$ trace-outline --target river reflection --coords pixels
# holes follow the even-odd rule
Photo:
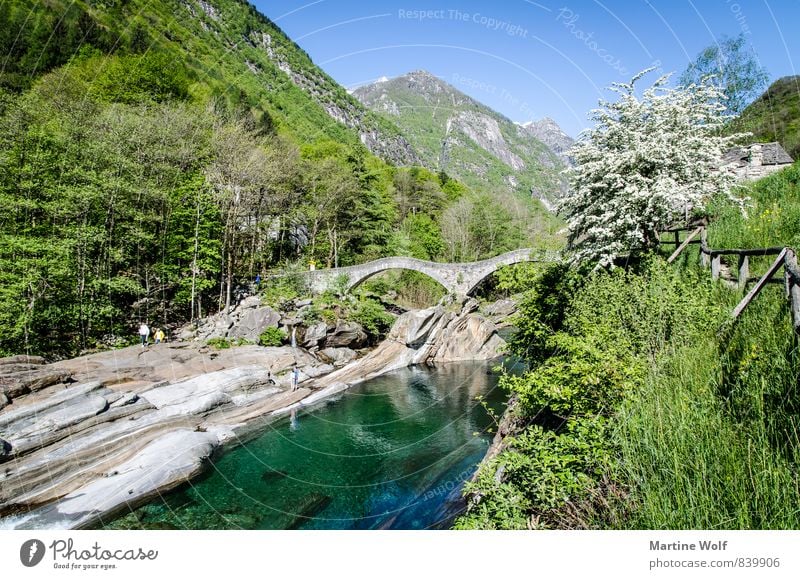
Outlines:
[[[433,368],[415,367],[396,371],[357,386],[318,407],[269,425],[261,435],[231,450],[218,459],[207,474],[185,486],[107,524],[105,528],[250,529],[366,529],[373,528],[415,529],[447,527],[461,508],[460,489],[486,451],[493,434],[487,430],[494,425],[478,395],[498,414],[503,411],[505,396],[497,386],[498,377],[487,363],[460,363]]]

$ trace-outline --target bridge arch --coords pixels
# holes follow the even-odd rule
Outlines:
[[[347,290],[353,290],[375,276],[388,271],[397,271],[395,270],[411,271],[425,275],[445,288],[449,293],[451,290],[449,280],[446,279],[437,272],[432,270],[424,270],[416,268],[394,266],[390,265],[362,275],[355,279],[348,278]]]
[[[342,275],[347,276],[347,288],[351,290],[378,273],[394,269],[403,269],[422,273],[438,282],[450,293],[468,295],[487,277],[503,266],[524,262],[539,261],[555,261],[559,259],[559,254],[555,252],[538,252],[531,249],[522,249],[513,251],[482,261],[466,263],[447,263],[431,262],[408,257],[388,257],[353,266],[318,270],[306,273],[307,280],[313,292],[322,293],[327,289]]]

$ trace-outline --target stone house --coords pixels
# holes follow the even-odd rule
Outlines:
[[[778,142],[770,143],[755,143],[748,146],[733,148],[723,155],[721,169],[729,171],[735,175],[738,180],[756,180],[782,169],[792,164],[793,160]]]

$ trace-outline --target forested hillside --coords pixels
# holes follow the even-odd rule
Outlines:
[[[754,140],[761,142],[769,142],[778,141],[794,159],[800,158],[800,76],[791,76],[779,79],[772,84],[765,93],[747,107],[731,124],[731,131],[745,131],[753,133]]]
[[[397,168],[371,153],[362,141],[388,160],[409,161],[416,157],[394,127],[372,115],[316,67],[303,52],[251,6],[232,0],[210,2],[130,1],[101,4],[13,0],[0,5],[0,51],[6,56],[0,72],[0,354],[35,353],[60,356],[99,346],[125,344],[140,321],[169,325],[204,315],[230,303],[236,287],[277,266],[295,263],[296,267],[345,265],[396,253],[432,259],[485,257],[532,242],[522,231],[506,227],[505,216],[489,198],[473,205],[449,235],[441,229],[442,212],[459,198],[473,194],[444,173],[437,175],[420,168]]]

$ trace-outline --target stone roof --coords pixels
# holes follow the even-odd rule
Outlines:
[[[793,159],[789,155],[777,141],[770,143],[761,143],[762,161],[762,165],[780,165],[793,163]],[[745,166],[750,163],[751,151],[754,144],[744,147],[736,147],[730,150],[723,155],[723,165],[737,164],[739,166]]]

